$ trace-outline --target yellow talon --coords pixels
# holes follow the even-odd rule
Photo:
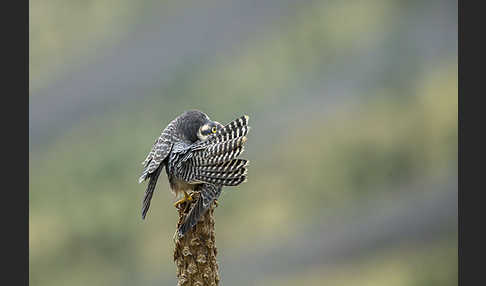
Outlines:
[[[184,192],[184,198],[181,199],[174,203],[174,206],[177,207],[178,205],[183,203],[187,201],[191,201],[193,200],[192,195],[193,194],[188,195],[186,191],[182,191]]]

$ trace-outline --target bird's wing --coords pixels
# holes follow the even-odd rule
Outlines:
[[[142,203],[142,219],[145,219],[147,213],[149,209],[151,201],[155,188],[157,181],[162,169],[162,167],[158,167],[155,172],[148,175],[148,178],[150,178],[149,182],[146,189],[144,197]]]
[[[178,164],[180,172],[179,176],[187,182],[198,183],[205,183],[228,186],[233,186],[238,185],[246,180],[248,160],[236,158],[244,151],[244,145],[247,139],[246,136],[250,129],[248,125],[248,116],[242,116],[228,124],[209,137],[204,141],[195,143],[188,147],[189,151],[185,152]]]
[[[175,124],[175,120],[173,120],[162,132],[158,139],[156,140],[146,158],[142,163],[144,165],[144,169],[139,179],[139,184],[148,178],[147,177],[157,169],[161,163],[167,156],[171,150],[174,142]]]

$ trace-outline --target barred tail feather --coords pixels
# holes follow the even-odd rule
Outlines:
[[[231,161],[217,165],[205,166],[200,167],[195,169],[194,179],[200,182],[205,182],[213,184],[217,184],[227,186],[235,186],[243,182],[246,177],[247,173],[248,160],[240,159],[233,159]]]
[[[242,146],[247,140],[247,136],[241,136],[230,140],[218,143],[211,145],[206,149],[205,148],[203,157],[210,157],[223,154]]]
[[[229,140],[247,135],[250,129],[250,127],[246,125],[248,121],[245,116],[235,120],[230,123],[223,128],[218,131],[213,137],[208,139],[208,143],[212,144]]]
[[[249,130],[248,121],[249,117],[245,115],[231,122],[218,131],[210,138],[194,147],[191,157],[187,159],[192,167],[191,172],[193,174],[194,181],[226,186],[234,186],[238,185],[246,180],[248,160],[240,159],[236,159],[245,151],[245,144],[247,140],[246,136]]]
[[[191,163],[195,166],[203,166],[218,165],[232,160],[236,158],[242,153],[244,152],[244,146],[241,146],[237,148],[226,153],[207,158],[204,158],[204,156],[196,155],[191,158],[192,162]]]
[[[243,159],[234,159],[227,162],[217,165],[210,165],[197,167],[199,171],[210,172],[217,172],[222,173],[233,172],[241,168],[247,167],[249,163],[249,160]]]
[[[247,135],[250,129],[248,125],[249,116],[245,115],[241,117],[234,120],[226,125],[211,136],[205,141],[199,144],[197,148],[204,148],[210,145],[218,143],[223,142]]]
[[[210,177],[203,177],[205,176],[200,177],[200,180],[206,182],[213,184],[218,184],[226,186],[236,186],[246,181],[246,175],[242,175],[235,178],[227,179],[218,178]]]
[[[247,175],[247,168],[243,167],[238,169],[231,172],[201,172],[197,174],[196,173],[196,178],[201,179],[207,178],[222,179],[234,179]]]
[[[142,219],[145,219],[147,213],[149,209],[154,190],[159,176],[163,168],[164,167],[160,166],[159,167],[154,173],[152,173],[148,176],[150,180],[145,193],[142,205]]]

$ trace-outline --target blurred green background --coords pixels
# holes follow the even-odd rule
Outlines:
[[[206,112],[212,119],[225,123],[244,114],[250,115],[251,131],[244,156],[251,160],[248,183],[224,189],[216,214],[217,245],[223,285],[457,285],[457,144],[458,140],[457,1],[278,1],[213,0],[209,1],[113,1],[45,0],[30,2],[29,64],[30,86],[29,275],[30,285],[175,285],[175,266],[172,260],[173,241],[177,215],[165,176],[160,178],[146,222],[141,220],[140,209],[145,186],[137,184],[142,162],[161,130],[182,111],[195,108]]]

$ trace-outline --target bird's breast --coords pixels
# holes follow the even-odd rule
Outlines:
[[[195,186],[194,184],[190,184],[184,181],[173,176],[169,176],[169,181],[172,193],[176,196],[178,196],[180,192],[184,191],[188,192],[193,190]]]

